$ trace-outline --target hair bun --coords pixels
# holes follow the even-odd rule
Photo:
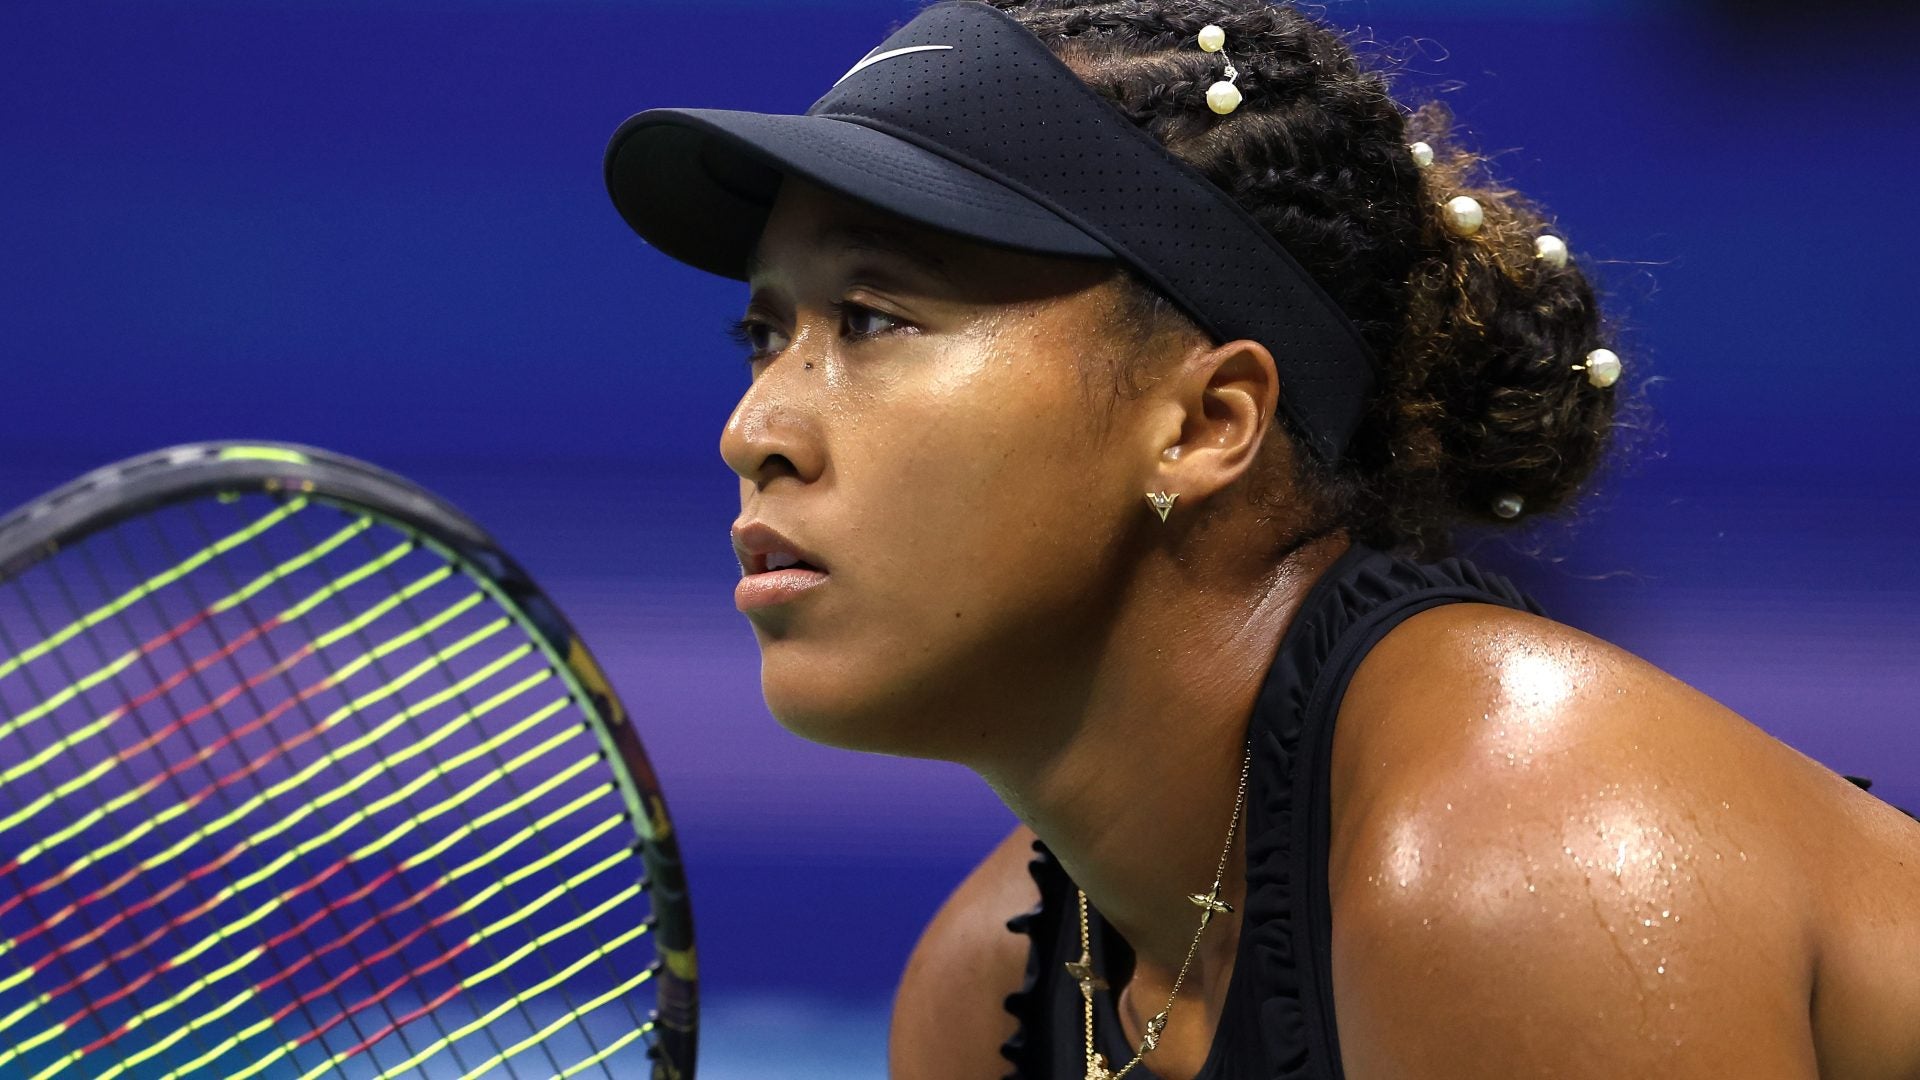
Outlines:
[[[1404,330],[1384,362],[1387,381],[1376,415],[1378,442],[1387,452],[1373,485],[1377,513],[1396,537],[1424,548],[1446,547],[1442,533],[1459,522],[1496,523],[1559,510],[1577,494],[1604,454],[1613,426],[1615,392],[1587,371],[1590,357],[1605,354],[1600,313],[1592,286],[1541,209],[1514,191],[1485,177],[1482,158],[1458,147],[1451,137],[1452,118],[1445,106],[1431,102],[1413,113],[1409,133],[1432,149],[1432,163],[1419,171],[1430,215],[1419,241],[1421,254],[1409,276]],[[1471,198],[1483,216],[1477,228],[1464,233],[1449,222],[1448,199]]]

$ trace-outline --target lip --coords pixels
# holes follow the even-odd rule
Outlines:
[[[743,613],[785,604],[827,583],[830,576],[827,572],[794,568],[749,574],[736,583],[735,595],[736,608]]]
[[[769,554],[780,551],[788,552],[813,569],[823,574],[830,570],[817,555],[763,521],[750,521],[732,528],[731,535],[736,556],[743,573],[751,577],[767,573],[766,558]]]

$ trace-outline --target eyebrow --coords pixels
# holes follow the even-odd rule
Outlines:
[[[829,227],[816,235],[815,242],[821,246],[835,248],[842,253],[879,255],[894,258],[950,285],[957,284],[953,269],[945,259],[926,248],[901,229],[882,225],[851,224]],[[757,246],[749,256],[746,269],[749,278],[757,277],[764,266]]]

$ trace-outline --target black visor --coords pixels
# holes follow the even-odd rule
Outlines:
[[[665,254],[698,268],[742,281],[782,177],[790,173],[917,223],[976,240],[1027,252],[1117,260],[1134,268],[1218,342],[1251,338],[1273,352],[1282,382],[1282,405],[1322,460],[1338,460],[1360,418],[1374,375],[1370,352],[1351,321],[1275,239],[1228,195],[1104,100],[1014,19],[981,0],[947,0],[929,7],[861,60],[801,116],[706,109],[651,109],[625,121],[611,139],[604,163],[608,190],[627,224]]]

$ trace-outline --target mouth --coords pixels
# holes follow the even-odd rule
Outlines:
[[[827,572],[804,563],[792,563],[750,573],[742,577],[735,587],[736,608],[742,613],[789,603],[827,583],[830,577]],[[774,560],[781,564],[785,560]]]
[[[788,552],[774,552],[754,557],[754,567],[749,576],[795,570],[825,574],[826,570]]]
[[[745,581],[781,574],[825,576],[827,569],[814,553],[797,540],[789,538],[764,521],[748,521],[736,524],[731,531],[735,552]]]

